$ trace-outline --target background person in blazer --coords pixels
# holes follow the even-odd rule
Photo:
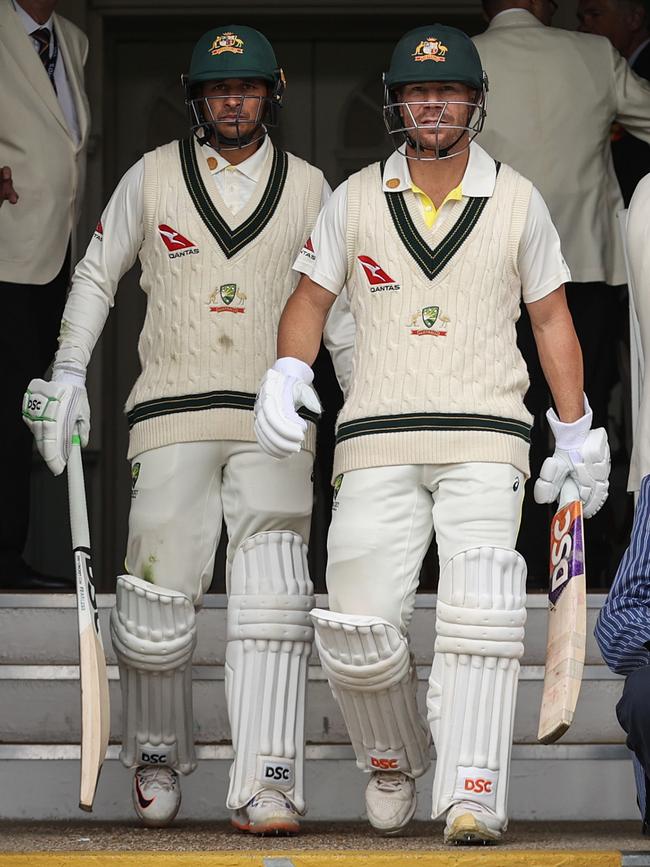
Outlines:
[[[19,412],[25,385],[31,378],[43,375],[53,357],[70,274],[71,245],[83,192],[89,113],[83,82],[83,69],[88,51],[88,39],[73,23],[53,13],[57,0],[0,0],[0,117],[7,119],[0,127],[0,289],[5,325],[0,342],[0,366],[4,373],[3,418],[0,427],[0,472],[7,492],[0,514],[0,589],[53,589],[64,584],[37,574],[25,564],[22,554],[27,536],[32,439]]]
[[[605,36],[627,61],[634,72],[646,80],[650,79],[650,0],[579,0],[577,13],[581,32]],[[626,207],[638,183],[650,170],[650,145],[627,133],[619,124],[613,124],[611,145],[614,164]]]
[[[615,360],[620,300],[620,285],[626,282],[623,252],[615,213],[624,206],[609,146],[610,128],[615,121],[645,142],[650,142],[650,84],[637,77],[607,39],[548,27],[557,4],[544,0],[482,0],[490,24],[487,31],[474,39],[490,82],[489,114],[479,142],[494,157],[515,167],[538,187],[551,212],[573,280],[567,284],[567,297],[585,359],[585,386],[594,414],[594,425],[607,427],[609,394],[616,374]],[[536,474],[546,452],[548,434],[543,416],[548,398],[525,310],[519,324],[519,344],[528,364],[531,386],[525,402],[535,417],[531,453],[531,471]],[[548,554],[546,542],[547,510],[526,498],[518,547],[529,563],[529,576],[540,578],[546,575]],[[611,518],[607,514],[592,521],[587,539],[591,581],[604,584],[615,567],[610,546]]]

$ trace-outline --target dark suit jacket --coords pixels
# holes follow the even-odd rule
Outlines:
[[[639,180],[650,171],[650,145],[643,142],[616,125],[613,135],[612,146],[612,152],[616,174],[618,178],[626,208]],[[634,73],[650,81],[650,43],[642,51],[632,66]]]

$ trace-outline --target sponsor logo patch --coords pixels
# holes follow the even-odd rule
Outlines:
[[[199,248],[193,242],[171,227],[165,224],[160,224],[158,228],[161,238],[166,247],[169,252],[169,258],[171,259],[199,253]]]
[[[424,336],[445,337],[448,332],[448,326],[450,319],[445,314],[440,312],[440,307],[435,305],[430,305],[412,314],[407,326],[411,329],[411,335],[420,336]]]
[[[93,234],[93,238],[99,241],[103,241],[103,228],[101,220],[97,224],[96,228]]]
[[[314,248],[313,243],[310,236],[305,243],[300,252],[300,255],[304,258],[312,262],[316,261],[316,257]]]
[[[131,498],[134,499],[138,496],[138,492],[136,488],[140,472],[141,464],[140,462],[136,462],[132,465],[131,472],[131,483],[132,487],[131,494]]]
[[[228,31],[217,36],[214,40],[209,50],[210,55],[217,56],[226,52],[237,54],[243,54],[244,50],[244,41],[232,32]]]
[[[373,259],[366,255],[359,255],[358,258],[370,286],[370,292],[395,291],[401,289],[400,284],[393,280],[381,266]]]
[[[218,289],[214,289],[210,295],[207,302],[211,313],[226,313],[241,314],[245,313],[245,306],[247,299],[247,295],[238,288],[237,284],[233,283],[221,284]],[[235,299],[238,303],[233,306]]]
[[[399,768],[399,763],[397,759],[380,758],[371,755],[370,759],[372,767],[381,770],[395,770]]]
[[[436,37],[431,36],[420,42],[416,47],[412,56],[416,62],[431,60],[437,62],[445,62],[448,51],[448,47],[441,43]]]
[[[275,760],[265,760],[262,765],[262,777],[263,781],[273,787],[287,790],[292,788],[294,783],[293,772],[293,763]]]
[[[483,803],[494,809],[499,776],[497,772],[487,768],[460,766],[457,771],[455,789],[452,795],[453,800],[465,800]]]

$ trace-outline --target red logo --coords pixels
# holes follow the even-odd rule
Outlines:
[[[399,764],[397,759],[377,758],[378,757],[370,756],[371,765],[375,768],[383,770],[394,770],[399,768]]]
[[[359,255],[358,258],[363,268],[367,278],[371,286],[391,284],[395,284],[395,282],[371,257],[364,255]]]
[[[304,246],[305,248],[311,252],[315,252],[314,249],[312,241],[310,236],[310,238],[308,238]]]
[[[174,229],[167,225],[163,224],[158,226],[162,240],[169,251],[174,252],[184,249],[193,248],[197,247],[194,243],[178,232]]]
[[[101,242],[103,239],[103,227],[101,221],[99,221],[93,234],[93,237]]]
[[[492,781],[480,778],[476,779],[466,778],[464,787],[466,791],[470,791],[479,794],[483,793],[490,794],[492,791]]]

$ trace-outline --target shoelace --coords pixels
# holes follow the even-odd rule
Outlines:
[[[176,782],[176,776],[175,772],[167,768],[158,768],[150,766],[139,769],[138,773],[142,786],[146,785],[149,788],[156,787],[161,791],[171,791],[175,788]]]
[[[257,794],[253,799],[251,803],[254,806],[261,806],[265,805],[279,807],[283,809],[287,809],[294,810],[293,805],[281,794],[275,790],[270,789],[266,789]]]
[[[402,772],[378,772],[376,778],[377,788],[382,791],[395,792],[402,788],[403,785],[407,778]]]

